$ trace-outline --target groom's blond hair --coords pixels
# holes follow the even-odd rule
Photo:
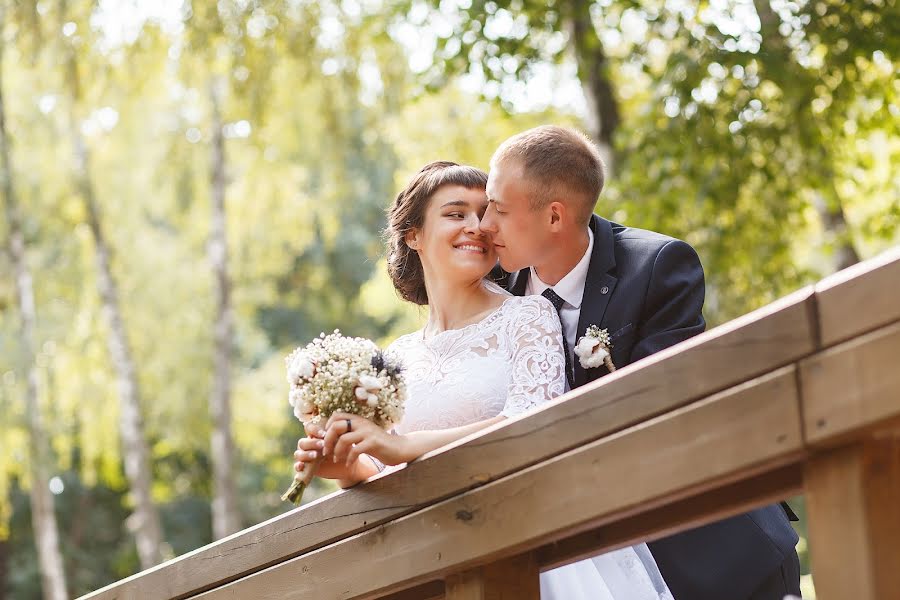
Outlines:
[[[490,164],[492,169],[499,165],[517,164],[522,167],[524,176],[530,188],[529,198],[532,210],[539,209],[554,201],[564,201],[573,208],[577,219],[584,223],[588,222],[604,185],[605,167],[597,148],[586,135],[574,129],[556,126],[539,126],[511,137],[501,144],[492,157]]]

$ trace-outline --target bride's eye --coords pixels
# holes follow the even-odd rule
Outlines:
[[[463,218],[463,214],[459,212],[453,212],[451,213],[450,213],[446,216],[453,218]]]

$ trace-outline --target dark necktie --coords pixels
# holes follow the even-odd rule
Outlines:
[[[565,363],[566,377],[570,390],[575,389],[573,371],[572,369],[570,355],[560,311],[565,301],[561,297],[556,294],[552,288],[547,288],[541,295],[549,300],[554,306],[557,312],[563,331],[562,339],[565,358]]]

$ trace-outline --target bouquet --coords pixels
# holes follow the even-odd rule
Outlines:
[[[392,361],[369,339],[344,337],[338,329],[329,335],[322,334],[305,347],[296,349],[286,358],[289,400],[295,415],[304,425],[323,423],[334,413],[343,412],[361,416],[387,430],[402,419],[406,390],[400,365]],[[322,459],[321,455],[298,475],[282,499],[299,504],[303,493],[311,481]]]

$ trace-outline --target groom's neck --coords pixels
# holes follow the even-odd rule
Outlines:
[[[586,227],[577,231],[559,234],[557,242],[549,246],[553,249],[547,252],[542,258],[541,262],[533,265],[534,269],[541,281],[551,286],[555,285],[574,269],[583,257],[588,248],[589,242],[589,235]]]

